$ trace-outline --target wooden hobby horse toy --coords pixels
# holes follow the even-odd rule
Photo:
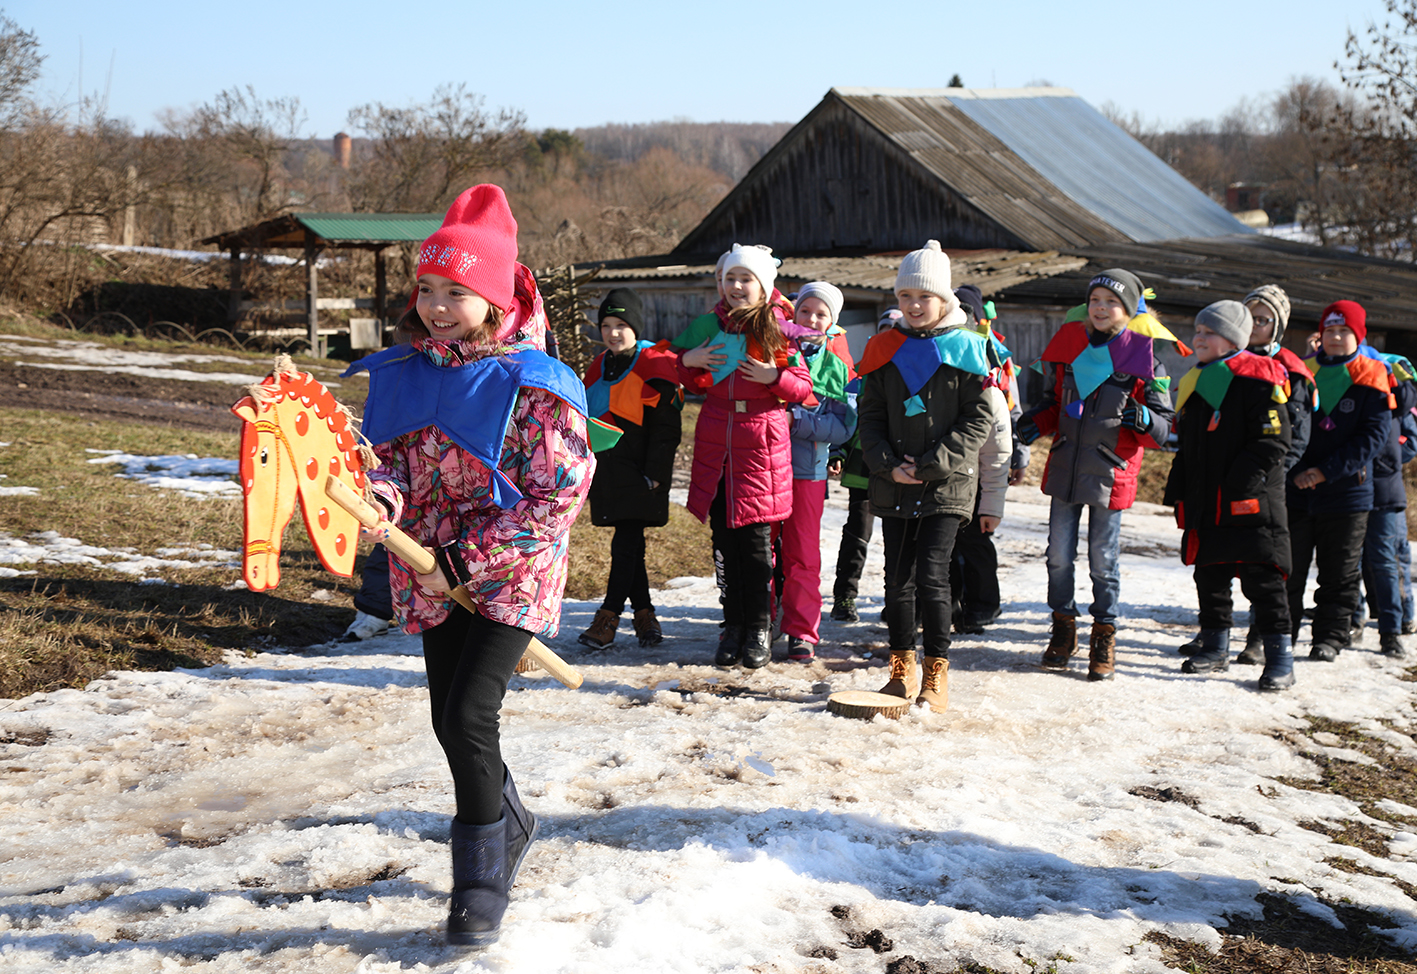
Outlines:
[[[378,511],[364,500],[364,465],[374,463],[372,451],[358,439],[349,410],[337,402],[327,388],[309,374],[298,371],[289,356],[277,355],[271,375],[247,388],[249,393],[231,408],[243,421],[239,467],[244,504],[243,579],[251,591],[263,591],[278,586],[281,537],[293,513],[298,496],[307,531],[325,569],[348,578],[352,573],[361,523],[369,528],[388,527],[386,547],[417,572],[430,572],[435,563],[432,553],[399,528],[384,521]],[[581,674],[533,637],[520,670],[531,660],[566,685],[575,689],[582,684]],[[463,587],[450,593],[464,608],[475,611]]]

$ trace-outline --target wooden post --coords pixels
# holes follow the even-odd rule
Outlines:
[[[389,323],[387,319],[387,288],[386,265],[384,249],[375,250],[375,317],[379,322],[379,326],[382,346],[382,333]]]
[[[318,332],[318,313],[317,309],[318,289],[316,263],[319,250],[313,243],[307,242],[304,251],[307,268],[307,311],[308,337],[311,347],[312,357],[323,358],[324,352]]]
[[[230,249],[229,276],[230,295],[227,312],[227,321],[232,324],[239,320],[242,295],[242,271],[241,250],[239,245],[233,245]]]

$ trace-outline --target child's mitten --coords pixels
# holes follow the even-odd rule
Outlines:
[[[1014,434],[1016,439],[1025,445],[1032,444],[1041,436],[1041,432],[1031,417],[1025,417],[1018,420],[1015,426]]]
[[[1129,397],[1121,415],[1122,425],[1137,432],[1145,433],[1149,430],[1151,423],[1151,413],[1147,406]]]

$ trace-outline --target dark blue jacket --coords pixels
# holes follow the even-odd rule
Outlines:
[[[1354,383],[1334,405],[1324,404],[1330,424],[1321,413],[1315,415],[1309,442],[1303,456],[1288,473],[1287,507],[1290,511],[1314,514],[1371,511],[1374,502],[1373,462],[1388,442],[1392,425],[1388,394],[1370,386]],[[1293,485],[1294,475],[1316,466],[1325,476],[1325,481],[1312,488],[1301,490]],[[1338,359],[1319,355],[1319,365],[1346,365],[1359,354]]]
[[[1391,414],[1389,437],[1382,450],[1374,460],[1374,489],[1373,510],[1402,511],[1406,506],[1406,494],[1402,474],[1403,453],[1402,448],[1403,433],[1401,419],[1402,415],[1411,415],[1412,406],[1417,405],[1417,389],[1412,382],[1406,381],[1398,384],[1394,392],[1398,409]]]

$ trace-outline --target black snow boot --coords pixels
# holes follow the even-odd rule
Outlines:
[[[1201,651],[1183,662],[1181,669],[1184,673],[1203,674],[1225,672],[1229,666],[1229,629],[1202,629],[1200,633]]]
[[[530,845],[535,839],[539,830],[539,823],[535,815],[523,806],[510,771],[504,766],[503,803],[502,807],[505,836],[506,859],[508,864],[506,887],[509,893],[515,882],[521,865]]]
[[[1177,651],[1180,655],[1187,656],[1193,656],[1203,651],[1202,637],[1199,632],[1187,642],[1179,646]]]
[[[742,653],[745,631],[743,626],[725,625],[720,637],[718,649],[715,659],[715,665],[722,668],[727,668],[736,666]]]
[[[1259,665],[1265,662],[1265,657],[1263,639],[1255,629],[1248,630],[1245,648],[1237,656],[1234,662],[1243,665]]]
[[[1265,635],[1262,640],[1265,662],[1264,670],[1258,682],[1258,689],[1265,692],[1275,692],[1285,690],[1294,686],[1292,640],[1288,633]]]
[[[451,828],[451,843],[453,874],[453,889],[447,926],[447,942],[456,946],[487,947],[498,939],[502,917],[508,905],[508,861],[506,844],[507,824],[505,820],[478,826],[464,824],[454,819]]]
[[[749,629],[745,638],[742,655],[742,664],[745,668],[752,669],[760,668],[771,661],[771,635],[767,630],[757,629]]]

